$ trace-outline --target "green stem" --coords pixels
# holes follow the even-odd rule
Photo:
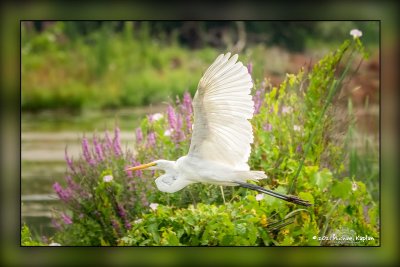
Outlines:
[[[319,116],[315,122],[308,141],[306,146],[304,150],[304,155],[295,174],[294,178],[290,187],[288,191],[288,195],[294,193],[294,189],[296,188],[297,180],[303,166],[308,153],[311,147],[312,142],[322,119],[325,114],[327,109],[331,103],[333,99],[333,98],[345,77],[350,67],[354,55],[353,50],[350,55],[345,69],[338,80],[334,79],[331,86],[330,87],[327,99],[322,110],[322,111]]]
[[[341,199],[338,199],[332,208],[329,212],[326,217],[326,221],[324,225],[323,232],[322,230],[322,235],[320,236],[325,236],[328,228],[330,219],[333,213],[337,207],[338,205],[341,201]]]

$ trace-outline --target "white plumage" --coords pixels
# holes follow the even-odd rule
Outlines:
[[[263,171],[250,171],[247,161],[250,155],[253,138],[252,126],[249,120],[253,117],[254,109],[254,103],[250,94],[253,85],[251,77],[247,69],[241,62],[237,62],[238,54],[231,57],[231,53],[219,55],[206,71],[200,81],[193,101],[194,119],[192,138],[188,155],[180,158],[176,161],[158,160],[151,163],[129,168],[127,170],[137,170],[147,168],[151,170],[164,170],[166,173],[157,178],[155,182],[160,191],[171,193],[178,191],[190,184],[200,182],[229,186],[240,186],[248,188],[274,196],[290,202],[308,206],[309,203],[292,196],[288,196],[251,184],[247,184],[245,180],[255,180],[267,178]]]
[[[194,128],[188,157],[192,156],[221,163],[231,167],[236,170],[250,170],[247,163],[251,149],[250,145],[253,141],[253,136],[252,127],[248,119],[252,118],[254,111],[254,103],[250,94],[250,91],[253,86],[251,76],[241,62],[236,62],[239,56],[235,55],[229,59],[230,53],[224,55],[220,55],[208,69],[200,80],[193,102],[194,114]]]

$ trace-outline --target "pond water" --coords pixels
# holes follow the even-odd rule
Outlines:
[[[51,211],[59,205],[58,199],[52,188],[54,182],[63,180],[66,164],[64,160],[64,153],[67,146],[69,156],[76,158],[81,154],[81,139],[84,135],[90,140],[94,132],[102,137],[107,129],[112,134],[115,124],[121,128],[121,138],[122,146],[133,149],[134,139],[134,132],[140,121],[147,114],[165,111],[165,106],[160,106],[112,111],[93,111],[74,114],[63,112],[22,113],[21,122],[21,221],[29,226],[33,234],[38,237],[43,236],[51,236],[54,232],[51,222]]]

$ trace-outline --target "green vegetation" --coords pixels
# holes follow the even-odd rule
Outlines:
[[[126,25],[124,32],[118,34],[105,24],[100,30],[92,32],[83,38],[70,39],[64,34],[66,23],[58,22],[43,32],[39,33],[28,31],[26,27],[22,27],[22,109],[27,110],[66,108],[76,109],[89,108],[105,108],[125,106],[140,106],[158,102],[172,95],[180,95],[186,90],[195,90],[199,78],[206,67],[216,56],[216,51],[211,49],[205,49],[194,51],[183,49],[176,43],[168,44],[151,39],[145,27],[138,32],[133,31],[131,23]]]
[[[82,22],[41,22],[43,29],[38,32],[33,26],[39,23],[23,22],[21,29],[22,80],[21,105],[23,110],[35,111],[45,109],[69,109],[74,110],[142,106],[159,103],[175,95],[182,95],[184,91],[188,91],[193,95],[202,73],[215,58],[217,54],[228,50],[235,51],[234,47],[240,27],[234,22],[197,22],[193,23],[173,22]],[[246,33],[246,50],[241,52],[245,63],[252,62],[256,67],[253,73],[258,77],[265,75],[265,70],[281,74],[285,74],[285,60],[278,55],[273,55],[273,46],[283,46],[293,51],[302,51],[328,45],[333,48],[339,45],[338,41],[348,37],[350,29],[357,27],[364,31],[369,45],[376,46],[378,35],[378,23],[345,22],[245,22],[243,27]]]
[[[27,225],[23,224],[21,230],[21,245],[24,246],[45,246],[48,245],[38,241],[37,241],[33,238],[31,233],[30,230]]]
[[[157,191],[153,182],[160,172],[123,171],[128,166],[152,161],[159,158],[175,159],[187,153],[191,135],[192,112],[190,108],[190,93],[185,93],[182,99],[169,106],[165,114],[151,114],[143,119],[136,132],[136,153],[121,150],[118,126],[115,130],[113,139],[107,134],[102,138],[96,136],[90,145],[85,137],[82,141],[82,157],[73,161],[67,156],[68,169],[65,178],[65,186],[57,183],[52,186],[64,204],[64,210],[54,211],[54,225],[59,229],[53,240],[63,245],[221,245],[257,245],[276,246],[319,245],[338,246],[342,245],[363,246],[379,245],[379,196],[378,185],[379,173],[378,156],[373,148],[360,155],[351,145],[355,140],[357,133],[351,122],[352,110],[349,104],[349,121],[335,122],[335,109],[334,100],[348,76],[347,67],[353,63],[353,54],[364,54],[363,47],[359,39],[345,41],[334,53],[329,53],[308,72],[302,69],[296,74],[289,74],[280,86],[272,86],[268,80],[255,75],[254,99],[257,112],[252,121],[254,128],[254,142],[249,163],[251,169],[265,171],[270,179],[260,181],[259,185],[284,193],[289,191],[303,199],[310,201],[314,206],[304,208],[242,188],[225,187],[223,193],[218,186],[199,184],[191,185],[175,194],[168,194]],[[347,139],[338,138],[344,135]]]

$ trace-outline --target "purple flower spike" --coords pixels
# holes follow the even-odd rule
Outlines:
[[[143,141],[143,133],[140,127],[139,126],[136,130],[136,143],[139,144]]]
[[[69,168],[74,172],[75,172],[74,165],[73,167],[73,162],[72,158],[69,157],[67,151],[67,146],[65,149],[65,160]]]
[[[94,162],[91,156],[90,152],[89,145],[88,141],[86,137],[83,137],[82,142],[82,147],[83,155],[87,163],[90,163],[88,164],[93,165]]]
[[[120,140],[120,130],[117,126],[114,131],[114,134],[113,147],[115,155],[118,156],[122,155]]]
[[[58,196],[62,201],[67,202],[72,198],[72,192],[70,188],[68,188],[64,190],[58,182],[57,182],[53,184],[53,188],[55,192],[56,192]]]
[[[126,217],[126,212],[122,205],[120,204],[117,205],[118,215],[123,219],[127,218]]]
[[[253,64],[252,63],[248,63],[247,66],[248,72],[251,76],[252,75],[253,69]]]
[[[62,214],[61,216],[65,224],[71,224],[73,223],[72,218],[67,215],[68,214],[63,213]]]
[[[154,132],[150,132],[147,137],[147,146],[149,147],[153,147],[156,143],[156,137]]]
[[[132,171],[128,170],[126,170],[126,173],[129,178],[133,178],[133,176]],[[131,167],[129,166],[125,166],[125,169]]]
[[[190,94],[187,92],[184,93],[183,102],[183,109],[185,116],[186,128],[188,133],[192,132],[192,123],[191,119],[193,111],[192,108],[192,100]]]
[[[80,186],[76,183],[75,183],[70,175],[66,175],[65,178],[66,182],[67,180],[68,187],[72,190],[79,190],[80,188]]]
[[[126,220],[125,223],[125,228],[128,230],[130,230],[132,226],[131,225],[129,222],[129,221]]]
[[[175,129],[176,127],[176,115],[174,109],[170,104],[167,109],[168,122],[169,122],[170,129]]]
[[[254,97],[253,95],[254,107],[254,114],[258,114],[259,113],[264,100],[263,98],[265,90],[266,89],[262,88],[256,91]]]
[[[190,115],[192,114],[192,101],[190,93],[186,92],[185,91],[183,98],[183,106],[186,113]]]
[[[141,178],[142,176],[142,170],[136,170],[135,173],[136,176]],[[140,162],[134,161],[133,159],[132,164],[133,166],[137,166],[140,165]]]
[[[174,130],[174,138],[176,142],[179,142],[183,140],[184,138],[184,134],[182,130],[182,116],[178,113],[176,117],[176,128]]]
[[[100,161],[100,162],[104,160],[103,150],[101,144],[98,142],[96,137],[94,135],[93,139],[93,143],[97,157],[98,161]]]
[[[112,149],[113,145],[113,143],[109,135],[108,131],[105,132],[105,136],[106,144],[105,142],[106,149],[110,151]]]

